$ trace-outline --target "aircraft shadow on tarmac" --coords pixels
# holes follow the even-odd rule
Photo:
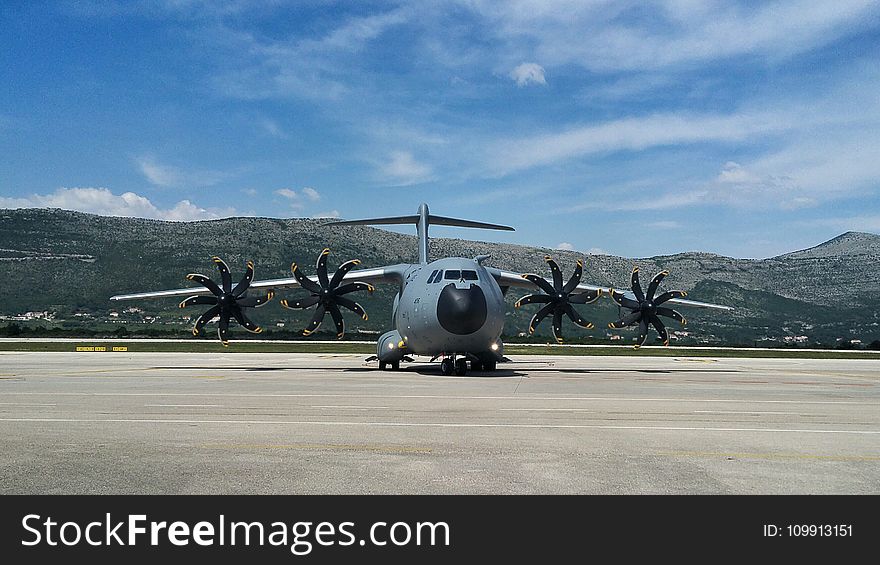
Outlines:
[[[583,375],[612,373],[639,374],[686,374],[691,373],[708,374],[733,374],[743,372],[735,369],[686,368],[674,369],[652,369],[638,368],[626,369],[616,368],[612,369],[600,368],[557,368],[550,366],[520,368],[516,370],[499,368],[492,372],[480,371],[471,371],[460,377],[483,378],[527,377],[531,373],[555,373]],[[372,372],[391,375],[398,374],[410,374],[415,373],[426,376],[442,376],[439,364],[423,365],[425,364],[404,366],[398,371],[381,371],[376,367],[321,367],[322,370],[333,370],[351,373]],[[173,366],[152,367],[152,369],[167,370],[213,370],[255,372],[299,371],[315,371],[313,367],[221,367],[204,365],[206,366]],[[448,375],[454,377],[458,375]]]

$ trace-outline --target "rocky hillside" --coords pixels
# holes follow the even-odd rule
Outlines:
[[[0,210],[0,314],[7,318],[31,311],[56,312],[56,318],[103,320],[120,307],[106,300],[113,294],[187,286],[182,276],[193,271],[216,276],[210,256],[223,256],[237,277],[248,259],[255,260],[258,279],[288,276],[291,261],[310,266],[324,246],[332,248],[331,265],[350,258],[361,258],[364,267],[416,260],[416,237],[368,227],[327,227],[324,220],[298,219],[240,218],[197,222],[168,222],[131,218],[106,217],[52,209]],[[598,284],[626,288],[633,263],[647,273],[668,269],[667,287],[689,290],[693,298],[736,306],[732,314],[693,310],[686,313],[691,322],[682,340],[737,343],[750,343],[766,339],[828,343],[839,338],[880,339],[878,328],[880,235],[849,232],[816,247],[762,260],[737,259],[699,252],[635,259],[604,255],[588,255],[584,280]],[[465,240],[432,238],[430,251],[433,257],[491,254],[490,265],[515,271],[545,273],[544,254],[554,255],[567,275],[580,253]],[[387,327],[393,289],[385,288],[362,300],[372,317],[361,329],[378,331]],[[147,313],[163,314],[155,323],[182,324],[173,300],[136,304]],[[607,299],[598,307],[586,307],[583,312],[600,327],[618,312]],[[275,306],[261,309],[262,323],[300,323],[301,319]],[[526,327],[531,313],[510,310],[506,332],[514,335]],[[571,327],[567,333],[573,336],[589,334]],[[605,332],[592,332],[594,337],[605,339]]]

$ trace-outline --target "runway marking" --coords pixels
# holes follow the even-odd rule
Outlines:
[[[384,406],[368,406],[346,405],[313,405],[309,408],[328,409],[352,409],[363,410],[386,409],[390,409],[390,407]]]
[[[169,407],[190,408],[201,407],[210,408],[218,408],[223,407],[223,405],[211,404],[145,404],[144,407]]]
[[[219,444],[201,446],[205,449],[258,449],[281,450],[330,450],[353,451],[362,451],[386,453],[432,453],[434,450],[427,448],[416,448],[389,446],[342,444]]]
[[[263,394],[245,393],[207,393],[203,392],[183,393],[95,393],[73,392],[35,392],[3,391],[4,396],[65,396],[88,397],[208,397],[231,398],[341,398],[380,399],[429,399],[474,400],[557,401],[608,401],[631,402],[676,402],[701,403],[785,404],[842,405],[880,406],[880,402],[836,401],[821,401],[805,399],[794,399],[758,400],[718,398],[712,399],[652,398],[624,397],[576,397],[500,396],[429,395],[379,395],[268,393]]]
[[[781,454],[759,453],[738,453],[704,452],[672,451],[670,452],[659,452],[658,455],[673,456],[710,457],[740,458],[747,459],[765,459],[798,460],[802,459],[809,460],[844,461],[880,461],[880,456],[846,456],[824,455],[800,454]]]
[[[311,425],[318,426],[407,427],[472,428],[558,429],[648,430],[663,431],[753,432],[774,433],[839,434],[868,435],[880,435],[880,430],[833,430],[811,429],[696,427],[680,426],[628,426],[606,425],[564,424],[465,423],[415,422],[364,422],[326,421],[282,421],[260,420],[203,420],[185,419],[85,419],[63,418],[0,418],[0,422],[84,423],[113,423],[180,424],[226,424],[282,426],[286,425],[305,426]]]
[[[579,408],[501,408],[500,411],[549,411],[572,412],[594,412],[594,410]]]
[[[11,403],[5,402],[0,404],[0,406],[12,406],[33,407],[53,407],[58,405],[54,403]]]
[[[763,411],[731,411],[709,410],[694,410],[693,413],[718,414],[739,414],[743,415],[747,414],[770,415],[787,415],[810,416],[818,416],[815,414],[810,414],[794,412]]]

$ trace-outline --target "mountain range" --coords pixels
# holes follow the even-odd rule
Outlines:
[[[330,268],[350,258],[361,258],[363,268],[416,260],[416,237],[364,226],[328,227],[325,220],[309,219],[235,218],[194,222],[170,222],[137,218],[107,217],[56,209],[0,210],[0,313],[6,320],[32,312],[49,312],[52,324],[65,326],[111,323],[137,329],[143,323],[183,330],[190,312],[176,310],[176,299],[111,304],[107,299],[114,294],[188,286],[183,275],[196,271],[217,278],[210,256],[219,255],[230,265],[234,278],[242,274],[246,260],[255,260],[257,279],[288,277],[291,261],[310,267],[323,247],[331,248]],[[739,259],[701,252],[634,258],[458,239],[431,238],[431,257],[491,255],[489,266],[550,276],[542,257],[552,254],[568,277],[578,257],[586,258],[583,280],[603,286],[628,289],[630,272],[634,263],[648,276],[661,269],[671,271],[663,287],[687,290],[692,299],[733,306],[733,312],[681,309],[690,322],[675,335],[681,342],[741,345],[759,343],[833,346],[839,339],[868,342],[880,338],[880,278],[875,271],[880,263],[880,235],[850,231],[815,247],[765,259]],[[395,289],[379,287],[373,297],[357,298],[370,312],[369,322],[348,318],[350,331],[380,331],[390,326],[390,305]],[[302,326],[308,314],[299,314],[271,305],[259,310],[255,320],[278,331]],[[531,306],[517,311],[511,304],[524,293],[512,290],[507,297],[510,304],[504,333],[512,337],[524,331],[533,312]],[[600,329],[618,316],[617,307],[608,299],[581,309]],[[603,329],[587,331],[566,325],[566,336],[604,341],[613,333]],[[624,340],[632,339],[633,331],[623,331]]]

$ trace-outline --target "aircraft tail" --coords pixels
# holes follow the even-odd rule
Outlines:
[[[515,229],[508,226],[440,216],[430,214],[426,203],[420,205],[418,214],[414,215],[356,220],[338,221],[332,222],[326,225],[407,225],[412,224],[416,225],[419,239],[419,263],[428,264],[428,225],[435,225],[512,231]]]

